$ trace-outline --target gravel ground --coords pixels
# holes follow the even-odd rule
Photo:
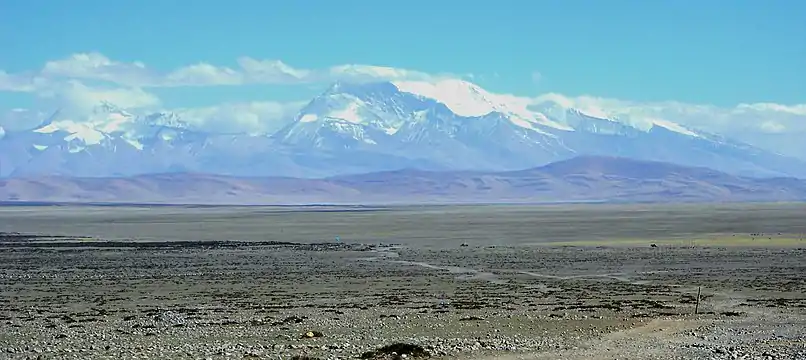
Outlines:
[[[291,359],[409,358],[513,360],[518,359],[806,359],[806,247],[613,246],[593,247],[512,245],[420,246],[360,242],[332,243],[121,241],[7,234],[0,236],[0,359]],[[395,343],[405,344],[393,349],[376,350]],[[698,288],[702,299],[695,313]]]

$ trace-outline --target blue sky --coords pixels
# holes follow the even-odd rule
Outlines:
[[[794,0],[748,1],[640,0],[472,1],[366,1],[302,0],[288,1],[232,0],[228,1],[102,0],[61,1],[51,0],[0,0],[0,70],[19,77],[35,75],[49,61],[64,59],[78,53],[98,53],[117,63],[142,62],[150,71],[166,73],[185,66],[202,63],[237,69],[239,57],[279,61],[298,69],[322,69],[341,64],[365,64],[414,70],[426,73],[473,74],[472,81],[493,92],[531,96],[551,92],[572,96],[588,95],[642,102],[673,101],[729,107],[741,103],[771,102],[792,105],[806,102],[806,2]],[[319,83],[230,86],[156,86],[143,88],[169,107],[209,106],[217,102],[305,100],[327,86],[324,78]],[[22,92],[0,91],[0,109],[37,107],[45,89]],[[103,83],[85,77],[80,83],[92,87]]]
[[[382,65],[434,72],[474,73],[484,76],[479,82],[494,90],[527,95],[543,91],[646,100],[673,100],[730,105],[740,102],[772,101],[786,103],[804,102],[806,90],[806,1],[695,1],[582,0],[551,1],[345,1],[277,1],[243,0],[194,2],[153,0],[12,1],[1,2],[0,20],[0,68],[10,73],[38,68],[46,61],[65,57],[73,53],[97,51],[115,60],[144,62],[151,67],[167,70],[201,61],[231,66],[239,55],[262,59],[279,59],[295,67],[317,68],[346,63]],[[533,71],[542,74],[541,82],[533,83],[530,75]]]

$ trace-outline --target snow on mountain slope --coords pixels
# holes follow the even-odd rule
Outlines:
[[[685,135],[693,137],[701,137],[701,135],[679,124],[674,123],[670,121],[659,119],[647,119],[655,126],[659,126],[667,129],[668,130],[673,131]]]
[[[376,146],[376,150],[383,151],[420,141],[441,142],[475,142],[486,133],[496,133],[487,125],[503,126],[493,114],[501,114],[507,122],[528,132],[518,135],[509,134],[521,130],[511,129],[497,133],[502,139],[517,138],[529,138],[536,143],[553,143],[558,141],[557,131],[574,131],[571,127],[557,123],[540,114],[527,110],[525,101],[492,94],[470,83],[458,80],[444,80],[433,84],[422,82],[387,82],[356,84],[337,83],[312,101],[301,110],[293,122],[274,136],[284,143],[297,146],[311,145],[329,148],[347,148],[357,141]],[[400,133],[401,129],[406,129],[406,133]]]
[[[722,137],[688,128],[667,119],[632,117],[618,111],[571,103],[560,97],[532,99],[490,93],[476,85],[460,80],[443,80],[434,82],[414,82],[336,83],[314,98],[278,131],[271,134],[215,133],[196,130],[172,112],[137,113],[102,102],[91,114],[77,118],[56,113],[31,131],[0,131],[0,176],[55,174],[94,176],[128,175],[155,172],[206,172],[244,176],[319,176],[409,168],[469,170],[519,170],[581,155],[616,156],[710,167],[723,171],[748,175],[780,176],[785,175],[806,176],[806,163]]]
[[[457,115],[471,117],[483,116],[492,112],[498,112],[508,115],[513,123],[519,126],[548,134],[540,127],[569,131],[579,130],[573,120],[569,120],[568,113],[574,114],[583,114],[588,117],[600,120],[613,122],[645,131],[649,131],[654,126],[659,126],[688,136],[699,137],[697,133],[679,124],[663,119],[653,119],[625,118],[605,109],[590,106],[576,107],[568,102],[562,102],[555,99],[534,106],[531,99],[507,95],[495,94],[488,92],[476,85],[462,80],[449,79],[435,82],[411,81],[391,82],[401,91],[432,99],[444,104]]]
[[[445,105],[457,115],[467,117],[477,117],[486,115],[492,112],[499,112],[509,116],[511,121],[516,125],[552,136],[553,135],[541,129],[541,126],[562,130],[573,131],[571,127],[551,120],[542,114],[527,110],[528,99],[511,96],[492,94],[471,83],[461,80],[449,79],[435,82],[413,81],[396,81],[391,83],[400,91],[435,100]]]
[[[187,128],[187,124],[182,121],[174,113],[156,113],[143,116],[137,116],[108,102],[103,102],[94,108],[92,113],[85,117],[77,119],[60,117],[57,113],[38,127],[32,130],[35,133],[61,136],[64,141],[71,145],[71,152],[81,151],[90,146],[101,145],[114,139],[119,139],[138,150],[143,150],[144,146],[142,140],[152,137],[157,130],[164,128],[183,129]]]
[[[654,127],[661,127],[690,137],[703,137],[702,133],[666,119],[632,116],[613,109],[606,109],[588,104],[576,104],[562,97],[550,94],[539,97],[536,101],[529,105],[529,109],[542,114],[555,121],[569,126],[577,130],[586,129],[593,132],[604,133],[625,126],[645,132],[649,131]]]
[[[356,146],[356,142],[368,145],[375,145],[397,132],[406,122],[411,120],[411,104],[392,87],[385,83],[359,86],[348,84],[336,83],[323,93],[312,100],[300,111],[292,122],[272,136],[283,143],[298,146],[312,146],[316,148],[348,148]]]

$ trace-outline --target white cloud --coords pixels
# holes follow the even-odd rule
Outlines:
[[[47,62],[40,71],[38,75],[48,78],[59,78],[93,80],[99,80],[106,81],[123,85],[136,86],[140,86],[154,82],[152,73],[146,68],[145,64],[138,62],[133,62],[129,63],[114,61],[99,53],[78,53],[70,56],[64,59],[56,60]]]
[[[35,90],[37,81],[41,83],[42,79],[34,77],[15,74],[10,74],[0,69],[0,91],[21,92],[31,92]]]
[[[244,74],[244,81],[251,83],[267,83],[271,84],[300,83],[310,82],[313,77],[313,71],[304,69],[296,69],[278,60],[257,60],[247,57],[238,58],[238,63]]]
[[[767,103],[742,104],[732,107],[719,107],[711,105],[689,104],[672,101],[643,103],[625,100],[590,96],[571,97],[550,92],[532,99],[533,106],[541,109],[552,103],[568,108],[575,108],[594,116],[616,117],[627,122],[639,122],[645,119],[661,119],[674,122],[694,128],[729,136],[733,135],[759,133],[802,133],[806,136],[806,104],[794,105],[787,105]]]
[[[162,108],[160,98],[149,92],[149,88],[193,86],[233,86],[245,84],[307,84],[311,86],[337,81],[358,82],[382,80],[433,80],[445,78],[473,78],[472,75],[435,74],[414,70],[363,64],[347,64],[318,69],[298,68],[278,60],[240,57],[229,67],[202,62],[191,64],[169,71],[158,71],[141,62],[113,60],[97,52],[74,54],[62,59],[46,62],[41,68],[21,73],[10,73],[0,70],[0,91],[30,92],[47,101],[46,113],[59,108],[78,113],[89,111],[101,101],[108,101],[124,108],[145,110]],[[530,103],[543,111],[552,111],[546,104],[556,104],[563,108],[576,108],[595,116],[617,117],[636,126],[645,126],[650,120],[669,121],[751,142],[755,135],[806,134],[806,104],[787,105],[771,103],[752,103],[726,107],[669,101],[645,103],[593,96],[580,96],[572,97],[549,92],[534,98],[507,96],[514,102]],[[207,130],[234,132],[270,132],[276,130],[283,119],[289,119],[303,104],[299,102],[285,103],[264,101],[257,102],[214,104],[203,108],[176,109],[184,118]],[[0,124],[7,129],[43,119],[43,114],[36,111],[0,114]],[[544,78],[538,71],[530,74],[532,81],[540,81]]]
[[[545,111],[551,111],[551,103],[566,108],[575,108],[594,116],[618,117],[620,121],[626,122],[638,127],[651,126],[651,120],[669,121],[696,129],[721,135],[787,155],[806,159],[806,144],[803,140],[806,136],[806,104],[792,105],[765,103],[741,104],[731,107],[720,107],[711,105],[691,104],[672,101],[643,103],[617,99],[588,96],[571,97],[552,93],[539,96],[532,99],[532,106]]]
[[[328,71],[329,76],[325,76],[324,78],[361,82],[362,81],[369,81],[381,79],[388,80],[426,80],[436,77],[426,73],[417,71],[381,66],[376,66],[352,64],[350,65],[342,65],[331,67]]]
[[[71,80],[52,87],[39,93],[42,98],[49,101],[52,107],[63,109],[69,113],[80,114],[89,112],[100,103],[104,102],[108,102],[127,109],[152,109],[158,107],[161,103],[159,98],[153,94],[147,92],[140,88],[100,88],[90,87],[76,80]]]
[[[222,85],[235,85],[244,83],[244,75],[232,69],[224,67],[218,67],[205,63],[199,63],[188,66],[179,69],[167,75],[162,83],[164,85],[172,84],[190,86],[202,86],[211,84]]]
[[[271,133],[275,132],[288,123],[302,106],[304,106],[305,102],[292,102],[286,103],[267,101],[263,102],[227,103],[221,105],[197,108],[171,109],[185,121],[197,128],[209,131],[227,133]]]
[[[435,76],[423,72],[380,66],[353,64],[335,66],[325,69],[306,69],[294,67],[279,60],[242,57],[236,60],[238,67],[232,68],[205,63],[192,64],[164,73],[151,69],[145,64],[138,61],[126,62],[112,60],[99,52],[73,54],[63,59],[47,61],[40,70],[27,74],[8,74],[0,71],[0,91],[33,91],[34,87],[30,86],[34,79],[39,78],[59,80],[97,80],[124,86],[148,88],[153,87],[209,86],[252,84],[298,84],[332,82],[337,80],[354,81],[389,80],[424,80]]]
[[[739,104],[736,108],[736,112],[750,112],[754,111],[761,112],[781,112],[791,114],[793,115],[806,116],[806,104],[803,104],[790,106],[772,103],[756,103],[754,104]]]
[[[760,129],[764,132],[772,134],[778,133],[782,133],[786,131],[786,127],[778,122],[767,120],[768,121],[763,121],[760,125]]]

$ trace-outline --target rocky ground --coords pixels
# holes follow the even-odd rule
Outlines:
[[[259,241],[134,241],[2,233],[0,237],[0,359],[379,359],[406,358],[511,360],[518,359],[806,359],[806,245],[738,247],[645,245],[616,246],[490,245],[480,241],[452,246],[422,247],[410,244],[383,244],[379,242],[311,243]]]
[[[803,204],[696,205],[418,206],[394,208],[277,207],[0,206],[0,357],[0,359],[364,359],[407,358],[508,360],[526,359],[806,359],[806,248]]]

